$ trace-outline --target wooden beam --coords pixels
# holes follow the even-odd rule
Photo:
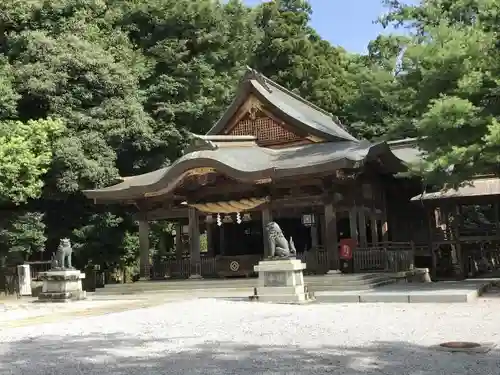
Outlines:
[[[184,208],[169,208],[171,209],[164,208],[153,210],[146,214],[148,221],[160,220],[177,219],[188,218],[188,208],[186,207]]]
[[[273,198],[270,204],[272,209],[297,208],[301,207],[322,206],[324,203],[324,195],[316,195],[314,196],[291,197],[281,198]]]

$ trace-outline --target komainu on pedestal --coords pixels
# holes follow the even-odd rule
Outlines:
[[[255,294],[249,299],[256,301],[276,303],[297,304],[306,303],[314,301],[314,296],[308,292],[307,286],[304,284],[303,271],[307,266],[299,260],[295,259],[296,253],[295,247],[292,238],[288,242],[279,226],[276,222],[270,222],[266,227],[270,250],[269,257],[262,261],[254,267],[254,271],[258,273],[258,286],[255,290]]]
[[[266,227],[269,245],[269,258],[273,259],[278,258],[288,258],[296,256],[296,251],[292,237],[287,241],[281,229],[277,223],[273,221],[268,223]]]
[[[38,298],[40,302],[65,302],[86,299],[86,294],[82,288],[82,281],[85,277],[85,274],[75,269],[72,265],[72,247],[69,239],[62,238],[56,252],[52,257],[51,270],[39,273],[39,279],[43,281],[42,291]]]

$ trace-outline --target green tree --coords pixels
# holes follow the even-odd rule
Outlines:
[[[412,128],[412,102],[406,99],[412,96],[412,88],[401,84],[401,60],[408,41],[407,37],[396,35],[381,35],[368,44],[368,55],[351,55],[347,67],[349,94],[342,109],[341,115],[350,126],[352,132],[360,138],[372,140],[402,138],[416,135],[407,129],[409,123]]]
[[[308,1],[302,0],[279,0],[265,3],[256,8],[257,16],[257,24],[263,35],[252,57],[251,66],[286,87],[292,89],[305,98],[333,114],[337,114],[344,103],[347,95],[346,68],[348,57],[344,50],[340,48],[335,48],[328,42],[322,39],[309,24],[312,9]]]
[[[416,119],[414,129],[419,137],[421,146],[427,153],[427,164],[424,171],[429,182],[447,182],[456,184],[479,174],[499,174],[500,129],[498,119],[500,112],[498,105],[500,56],[496,34],[499,9],[496,1],[448,1],[428,0],[417,6],[406,6],[392,1],[392,11],[383,21],[411,25],[415,31],[405,53],[403,69],[405,73],[400,79],[401,84],[414,88],[414,94],[411,98]]]
[[[243,71],[259,34],[254,25],[251,11],[241,1],[233,0],[225,4],[221,2],[208,0],[137,1],[125,14],[122,27],[129,32],[129,36],[132,42],[139,47],[148,60],[152,72],[141,84],[147,98],[145,108],[155,121],[154,132],[164,142],[158,151],[157,164],[165,164],[179,156],[187,137],[187,132],[204,133],[210,128],[230,102],[237,82]]]
[[[5,259],[9,263],[21,263],[32,254],[45,251],[45,225],[43,221],[43,214],[39,212],[20,212],[18,211],[9,217],[6,223],[4,223],[3,227],[0,231],[0,242],[2,246],[0,257],[3,263]]]
[[[11,202],[18,204],[23,203],[30,199],[38,198],[42,192],[43,178],[49,168],[52,158],[52,144],[56,137],[62,132],[63,128],[61,121],[48,119],[46,120],[30,120],[26,122],[6,120],[0,122],[0,199],[4,204]]]

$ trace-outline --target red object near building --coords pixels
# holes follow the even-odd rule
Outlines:
[[[340,259],[347,260],[351,260],[353,256],[353,252],[357,245],[357,241],[356,240],[351,238],[346,238],[348,239],[342,239],[340,240],[339,249],[339,255]]]

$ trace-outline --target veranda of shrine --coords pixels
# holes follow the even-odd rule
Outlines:
[[[269,221],[277,221],[287,238],[292,237],[300,258],[307,263],[307,272],[321,274],[339,268],[339,244],[342,239],[353,238],[358,243],[353,253],[354,272],[384,271],[389,272],[405,271],[413,267],[428,267],[434,277],[466,277],[496,266],[500,236],[499,211],[500,181],[495,178],[480,178],[457,190],[432,189],[422,185],[421,178],[407,174],[410,165],[419,162],[422,156],[412,139],[374,143],[358,140],[346,131],[335,117],[250,68],[243,78],[233,102],[221,118],[206,135],[195,135],[183,156],[168,167],[141,175],[124,178],[118,185],[83,192],[97,204],[127,204],[138,213],[140,244],[140,274],[142,279],[172,277],[214,277],[251,276],[255,264],[268,255],[268,244],[264,228]],[[175,256],[168,261],[152,264],[148,222],[159,220],[175,222]]]

